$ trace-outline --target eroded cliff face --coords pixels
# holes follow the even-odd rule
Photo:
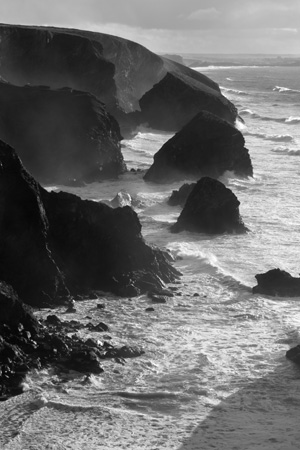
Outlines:
[[[198,179],[204,176],[209,176],[214,178],[218,178],[226,171],[233,171],[240,176],[252,176],[253,172],[252,165],[248,150],[244,147],[245,141],[243,136],[240,131],[226,121],[221,119],[217,116],[206,111],[203,111],[198,114],[166,143],[162,147],[154,156],[154,162],[144,177],[146,181],[161,183],[166,183],[179,180],[189,179]]]
[[[91,289],[100,289],[117,293],[121,295],[132,295],[163,287],[164,283],[174,281],[179,274],[170,263],[171,258],[163,252],[146,244],[141,235],[141,225],[135,212],[129,207],[113,209],[106,205],[91,201],[84,201],[72,194],[48,192],[39,185],[25,169],[15,151],[0,140],[0,279],[11,285],[26,303],[37,306],[59,302],[68,298],[69,292],[74,293]]]
[[[87,93],[68,89],[54,90],[43,87],[20,87],[0,82],[0,137],[15,148],[26,167],[39,182],[46,183],[56,183],[63,184],[72,180],[87,182],[116,177],[126,169],[120,147],[121,136],[118,123],[106,110],[103,104],[93,96]]]
[[[13,84],[22,85],[29,83],[35,85],[47,85],[53,88],[69,87],[91,93],[106,104],[108,109],[118,120],[124,130],[145,122],[154,127],[178,130],[184,124],[197,112],[202,109],[207,109],[232,123],[236,117],[236,109],[220,92],[218,85],[207,77],[174,61],[158,56],[139,44],[114,36],[80,30],[62,29],[50,27],[31,27],[7,25],[0,25],[0,76]],[[177,107],[175,118],[170,124],[170,111],[174,113],[174,100]],[[174,85],[180,83],[180,93],[174,92]],[[159,112],[160,123],[156,120],[153,109]],[[157,96],[163,96],[163,101],[159,103]]]

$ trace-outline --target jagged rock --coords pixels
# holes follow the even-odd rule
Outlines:
[[[257,281],[257,286],[253,287],[253,293],[258,293],[266,295],[276,296],[291,297],[300,297],[300,278],[294,277],[287,272],[277,268],[262,274],[257,274],[255,277]]]
[[[210,176],[214,178],[218,178],[226,171],[232,171],[241,176],[252,176],[253,172],[252,165],[248,150],[244,147],[245,143],[243,136],[233,125],[206,111],[203,111],[198,114],[185,126],[167,142],[163,146],[154,156],[154,162],[143,178],[147,181],[162,183],[168,183],[172,181],[181,180],[188,178],[198,179],[204,176]]]
[[[118,123],[105,109],[104,105],[90,94],[69,89],[55,90],[29,86],[21,87],[14,86],[0,82],[0,138],[18,150],[18,154],[25,166],[36,179],[45,184],[54,183],[81,186],[86,182],[97,181],[108,178],[115,178],[126,170],[120,147],[121,136]]]
[[[218,85],[207,77],[178,63],[154,54],[139,44],[114,36],[80,30],[62,29],[50,27],[31,27],[1,24],[0,29],[0,55],[1,61],[0,76],[13,84],[22,85],[28,83],[32,85],[46,85],[56,89],[67,86],[79,90],[91,93],[106,104],[108,109],[117,119],[122,127],[122,134],[143,121],[147,121],[151,127],[155,127],[178,130],[201,109],[207,109],[233,123],[237,114],[236,109],[221,93]]]
[[[222,183],[214,179],[208,177],[204,177],[199,180],[187,200],[184,208],[176,222],[171,228],[171,232],[179,232],[183,230],[213,234],[226,233],[243,233],[248,231],[241,218],[239,212],[239,202],[237,198],[230,189],[226,188]]]
[[[180,190],[173,190],[169,199],[168,200],[168,204],[171,206],[184,206],[188,197],[192,191],[196,184],[197,183],[185,183],[178,189]]]
[[[67,296],[68,292],[65,287],[62,275],[53,258],[47,242],[48,222],[40,194],[41,189],[37,182],[27,172],[16,154],[12,148],[0,141],[0,247],[1,251],[0,272],[0,278],[12,286],[26,303],[33,305],[40,305],[60,300],[60,296]]]
[[[107,205],[91,201],[84,201],[74,195],[62,192],[47,192],[28,174],[12,148],[0,141],[0,245],[1,251],[0,278],[11,284],[26,303],[39,306],[45,303],[65,302],[69,294],[68,285],[73,293],[92,290],[104,290],[126,295],[134,295],[149,289],[147,283],[156,288],[162,288],[164,283],[174,281],[180,274],[170,265],[171,260],[168,254],[146,244],[141,235],[141,225],[135,212],[129,207],[112,209]]]
[[[132,202],[132,199],[130,194],[124,191],[121,191],[117,193],[117,194],[112,201],[111,199],[110,206],[112,206],[114,208],[118,207],[131,206]]]

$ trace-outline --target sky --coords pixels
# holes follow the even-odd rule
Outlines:
[[[92,30],[117,35],[137,42],[158,53],[254,53],[281,54],[300,54],[300,0],[105,0],[0,0],[0,19],[2,23],[37,25],[49,25]]]

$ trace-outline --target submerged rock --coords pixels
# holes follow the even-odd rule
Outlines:
[[[108,109],[118,120],[122,128],[122,134],[145,121],[152,127],[169,130],[178,130],[201,109],[206,109],[233,123],[237,114],[236,108],[221,93],[218,85],[207,77],[189,68],[169,59],[156,55],[137,43],[114,36],[88,31],[47,27],[7,25],[3,23],[0,27],[0,56],[1,60],[0,75],[9,82],[18,85],[45,85],[55,89],[67,86],[73,89],[89,92],[105,103]]]
[[[185,230],[212,234],[227,233],[244,233],[249,230],[245,226],[239,213],[239,202],[237,198],[230,189],[226,188],[222,183],[217,180],[208,177],[204,177],[199,180],[187,200],[182,212],[176,222],[171,228],[171,232],[179,232]]]
[[[257,274],[255,277],[258,284],[252,289],[253,293],[258,293],[266,295],[276,296],[291,297],[300,297],[300,278],[294,277],[287,272],[277,268],[262,274]]]
[[[162,147],[154,156],[154,162],[143,178],[147,181],[162,183],[167,183],[188,178],[198,179],[204,176],[209,176],[214,178],[218,178],[226,171],[232,171],[241,176],[252,176],[253,172],[252,165],[248,150],[244,147],[245,143],[243,135],[233,125],[206,111],[203,111],[198,114],[185,126],[169,140],[165,143]]]
[[[300,345],[296,345],[298,346],[292,348],[286,352],[286,357],[297,364],[299,364],[300,366]]]
[[[0,82],[0,138],[17,149],[19,155],[26,167],[37,180],[45,184],[64,184],[74,186],[83,186],[85,182],[97,181],[109,178],[115,178],[126,170],[120,146],[121,135],[118,123],[106,110],[104,105],[90,94],[69,89],[57,90],[29,86],[19,87]]]
[[[0,141],[0,203],[0,243],[1,251],[0,278],[11,284],[26,303],[38,306],[58,302],[69,297],[69,289],[73,293],[94,290],[112,291],[121,295],[137,295],[140,291],[144,292],[149,290],[149,286],[161,289],[165,283],[173,281],[179,276],[179,272],[170,264],[171,258],[168,254],[146,244],[141,234],[141,225],[137,215],[129,206],[114,209],[104,204],[81,199],[73,194],[49,192],[42,188],[26,171],[13,149]]]

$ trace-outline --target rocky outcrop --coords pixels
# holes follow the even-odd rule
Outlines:
[[[208,109],[233,123],[237,115],[235,107],[221,94],[218,85],[207,77],[174,61],[156,55],[139,44],[117,37],[99,33],[77,30],[48,27],[29,27],[2,24],[0,28],[0,76],[13,84],[22,85],[29,83],[33,85],[46,85],[56,89],[67,86],[80,91],[90,92],[107,105],[108,111],[115,115],[121,126],[123,132],[146,120],[149,126],[177,130],[201,109]],[[169,118],[170,112],[174,119]],[[159,113],[157,118],[155,112]]]
[[[48,226],[48,221],[41,197],[41,189],[37,182],[27,172],[16,154],[12,148],[0,141],[0,251],[1,255],[0,264],[0,279],[5,281],[14,287],[24,301],[30,304],[41,304],[50,300],[54,302],[62,295],[67,294],[61,273],[53,259],[47,242]]]
[[[177,221],[171,228],[171,232],[179,232],[185,230],[212,234],[229,233],[244,233],[249,230],[245,226],[239,213],[239,202],[237,198],[231,190],[227,188],[220,182],[207,176],[199,180],[189,196],[183,209]]]
[[[173,281],[179,274],[170,264],[171,258],[165,253],[146,244],[141,235],[141,225],[135,212],[129,207],[112,209],[107,205],[91,201],[84,201],[73,194],[48,192],[39,185],[26,171],[13,149],[4,143],[0,143],[0,247],[1,251],[0,278],[13,286],[25,302],[37,306],[45,302],[52,303],[68,297],[69,289],[72,293],[83,290],[98,289],[116,292],[121,295],[133,295],[155,288],[161,288],[164,283]]]
[[[277,296],[288,297],[300,297],[300,278],[294,277],[287,272],[277,268],[262,274],[257,274],[255,277],[257,281],[257,286],[253,287],[253,293],[257,293],[265,295]]]
[[[292,348],[286,352],[286,357],[297,364],[300,365],[300,344],[295,347]]]
[[[196,185],[196,183],[185,183],[178,189],[180,190],[173,190],[169,199],[168,200],[168,204],[171,206],[182,206],[182,208],[185,204],[187,199]]]
[[[103,372],[101,364],[102,360],[108,358],[114,358],[115,362],[125,364],[124,358],[131,358],[139,356],[145,352],[141,349],[127,346],[115,347],[108,342],[90,338],[85,341],[80,338],[74,333],[83,328],[87,328],[90,333],[108,330],[108,326],[102,323],[98,324],[89,323],[85,325],[77,321],[61,321],[56,315],[49,315],[46,320],[42,323],[35,318],[31,309],[22,302],[12,288],[0,280],[0,400],[5,400],[10,396],[20,394],[23,389],[23,383],[26,373],[32,369],[40,370],[43,366],[51,364],[63,371],[73,370],[87,374],[84,382],[88,382],[88,378],[91,373],[99,374]]]
[[[241,176],[252,176],[253,172],[252,165],[248,150],[244,147],[245,143],[243,136],[240,131],[224,120],[206,111],[203,111],[198,114],[185,126],[168,141],[162,147],[154,156],[154,162],[144,177],[146,181],[161,183],[166,183],[187,178],[198,179],[203,176],[209,176],[214,178],[218,178],[226,171],[232,171]]]
[[[16,148],[20,157],[27,168],[38,181],[45,183],[55,183],[64,184],[90,182],[110,178],[115,178],[126,169],[121,152],[120,145],[121,136],[118,124],[114,118],[106,111],[104,105],[92,95],[86,93],[68,89],[52,90],[45,87],[19,87],[0,82],[0,138]]]

